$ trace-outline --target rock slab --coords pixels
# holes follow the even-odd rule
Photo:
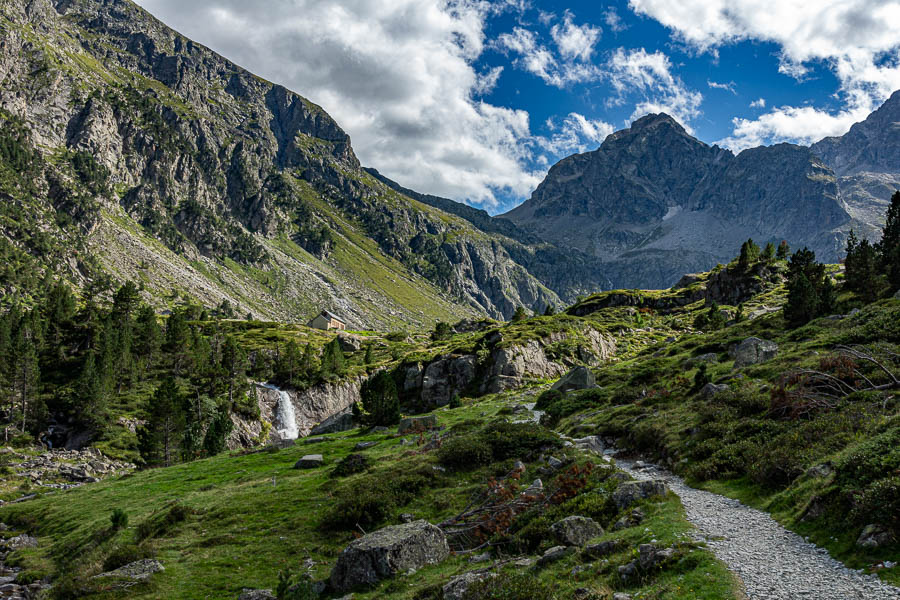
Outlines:
[[[387,527],[357,539],[341,552],[330,576],[330,584],[332,589],[340,593],[346,592],[358,587],[372,585],[383,579],[412,570],[416,570],[426,565],[439,563],[449,556],[450,550],[445,536],[442,530],[424,520]]]

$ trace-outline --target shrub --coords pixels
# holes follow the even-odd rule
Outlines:
[[[900,534],[900,477],[895,476],[877,481],[866,488],[859,497],[856,505],[851,512],[852,521],[862,524],[877,523],[890,528],[896,534]]]
[[[279,572],[279,581],[276,590],[276,596],[277,600],[315,600],[319,597],[308,578],[300,576],[295,577],[291,570],[284,570]]]
[[[472,469],[490,463],[493,458],[492,448],[482,436],[477,434],[473,434],[454,437],[443,443],[437,453],[437,457],[440,464],[448,468],[458,470]]]
[[[151,549],[146,544],[136,544],[130,543],[117,546],[104,560],[103,567],[103,571],[111,571],[134,562],[145,559],[152,558],[154,555]]]
[[[900,427],[895,427],[859,445],[851,451],[845,454],[834,463],[837,473],[837,482],[846,487],[864,487],[882,478],[888,473],[894,473],[900,466]]]
[[[458,393],[454,393],[451,398],[449,404],[449,408],[453,409],[460,408],[462,404],[460,397]]]
[[[500,422],[489,425],[484,431],[484,438],[491,448],[495,460],[503,460],[509,458],[521,458],[525,459],[545,448],[555,448],[561,446],[561,441],[555,434],[539,424],[533,423],[510,423]]]
[[[128,521],[128,516],[126,512],[120,508],[115,508],[110,517],[111,524],[113,531],[118,530],[127,527]]]
[[[557,596],[553,585],[531,574],[504,572],[495,577],[486,579],[471,585],[463,596],[463,600],[555,600]]]
[[[365,471],[370,465],[370,461],[367,456],[360,454],[350,454],[339,461],[330,474],[333,477],[344,477]]]

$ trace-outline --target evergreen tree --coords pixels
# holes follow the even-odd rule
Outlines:
[[[368,367],[372,366],[374,362],[373,351],[373,344],[369,343],[366,347],[364,358],[364,366]]]
[[[36,338],[33,328],[24,317],[15,335],[13,343],[11,381],[14,392],[15,402],[19,411],[20,425],[20,430],[25,433],[28,418],[29,404],[37,395],[37,388],[40,375]]]
[[[556,310],[554,306],[552,304],[548,304],[544,312],[544,316],[552,316],[556,314]]]
[[[233,336],[229,335],[225,339],[222,349],[222,368],[226,378],[228,399],[228,406],[230,407],[234,405],[235,396],[242,393],[246,388],[246,378],[245,374],[248,366],[246,353],[239,345]]]
[[[227,439],[233,429],[233,424],[228,406],[225,406],[214,412],[206,432],[203,442],[203,447],[204,453],[208,456],[214,456],[224,451],[227,446]]]
[[[742,244],[739,257],[738,264],[741,269],[745,270],[758,261],[760,253],[759,246],[751,239],[749,239]]]
[[[301,377],[306,376],[303,372],[303,355],[296,341],[292,339],[286,345],[282,352],[279,352],[275,367],[276,375],[280,381],[295,387],[297,386]]]
[[[846,248],[847,254],[845,261],[845,279],[847,288],[861,296],[868,302],[875,300],[881,287],[878,277],[878,256],[876,248],[866,240],[859,241],[851,229]]]
[[[172,359],[173,370],[176,376],[180,374],[182,370],[188,366],[191,343],[193,336],[186,311],[179,309],[169,316],[166,325],[165,349]]]
[[[779,245],[777,249],[776,255],[776,259],[781,260],[787,260],[790,254],[790,248],[786,241],[783,240]]]
[[[339,376],[344,373],[346,364],[344,356],[338,338],[335,338],[325,346],[321,362],[320,372],[320,376],[325,379],[335,376]]]
[[[135,322],[134,339],[134,348],[143,372],[155,363],[162,341],[162,332],[153,309],[144,303],[138,310]]]
[[[882,270],[887,276],[890,291],[894,292],[900,289],[900,190],[892,195],[891,202],[886,215],[886,221],[882,233],[882,239],[878,247]]]
[[[772,263],[776,256],[776,249],[773,243],[771,241],[766,244],[765,248],[762,253],[761,257],[764,262],[768,263]]]
[[[523,306],[518,306],[515,310],[513,315],[511,319],[512,322],[518,322],[524,320],[529,316]]]
[[[137,309],[140,303],[140,292],[138,287],[132,281],[128,281],[117,290],[114,296],[113,303],[113,313],[120,323],[130,323],[131,318]]]
[[[451,327],[448,323],[444,322],[437,322],[435,327],[431,334],[431,339],[434,341],[439,341],[447,339],[452,333]]]
[[[311,343],[307,343],[305,347],[301,363],[301,372],[306,380],[313,380],[318,372],[317,356],[316,352]]]
[[[74,401],[74,410],[80,422],[85,426],[95,431],[99,430],[106,422],[107,417],[108,391],[102,375],[98,369],[94,351],[89,351],[86,357],[75,386]]]
[[[65,330],[69,328],[76,313],[76,303],[74,295],[68,285],[62,282],[56,282],[49,290],[43,304],[43,317],[46,323],[47,339],[51,353],[59,359],[63,359],[63,335]]]
[[[380,371],[364,383],[360,392],[363,406],[354,408],[358,416],[366,425],[381,426],[391,426],[399,423],[400,417],[399,398],[397,388],[393,378],[387,371]]]
[[[141,454],[145,462],[149,465],[162,465],[169,466],[174,463],[184,430],[185,416],[182,403],[179,398],[178,388],[174,377],[169,376],[162,383],[156,391],[151,401],[147,423],[139,431],[139,445]]]
[[[784,317],[790,327],[796,327],[805,324],[815,317],[819,311],[819,299],[814,286],[801,270],[788,281],[788,298],[784,310]]]
[[[826,275],[819,292],[819,315],[828,315],[834,313],[837,301],[837,295],[834,283],[831,277]]]

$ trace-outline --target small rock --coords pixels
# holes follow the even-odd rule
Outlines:
[[[537,566],[544,566],[562,559],[574,552],[574,547],[568,546],[555,546],[546,551],[537,562]]]
[[[640,481],[631,481],[623,483],[613,492],[612,498],[618,509],[623,510],[638,501],[655,496],[665,496],[669,489],[663,480],[642,480]]]
[[[582,450],[596,453],[597,454],[602,454],[605,448],[601,439],[597,435],[593,435],[578,439],[574,441],[576,447]]]
[[[730,386],[723,384],[706,383],[701,389],[699,393],[701,397],[708,400],[723,392],[727,392]]]
[[[496,577],[496,573],[486,572],[468,572],[453,578],[446,584],[442,587],[443,597],[444,600],[462,600],[465,596],[468,589],[473,584],[489,578]]]
[[[115,570],[94,576],[94,578],[122,578],[138,581],[147,580],[153,573],[161,572],[165,570],[163,566],[159,561],[151,559],[142,559],[128,564]]]
[[[632,600],[632,596],[630,594],[624,593],[618,592],[620,593],[615,593],[613,596],[613,600]]]
[[[403,523],[410,523],[416,520],[414,515],[410,513],[404,513],[400,515],[400,521]]]
[[[385,426],[375,426],[371,429],[370,433],[383,433],[389,431],[389,428]]]
[[[806,475],[811,478],[823,478],[827,477],[832,474],[833,470],[831,466],[827,463],[823,463],[809,468],[806,472]]]
[[[488,562],[487,561],[491,560],[491,554],[487,552],[486,553],[475,555],[470,558],[469,561],[471,563]]]
[[[306,444],[311,444],[320,443],[326,441],[326,438],[322,437],[314,437],[312,438],[308,438],[303,442]]]
[[[583,555],[592,559],[598,559],[613,553],[619,548],[619,542],[615,541],[605,541],[595,544],[587,545],[583,551]]]
[[[375,441],[367,441],[365,442],[360,442],[355,445],[354,450],[358,451],[367,449],[375,446],[379,443]]]
[[[312,469],[321,466],[324,462],[322,454],[314,454],[312,455],[305,455],[295,463],[294,468],[297,469]]]
[[[34,537],[23,534],[7,540],[5,545],[9,550],[13,551],[26,548],[34,548],[38,546],[38,540]]]
[[[557,470],[563,467],[565,463],[561,460],[551,456],[547,461],[549,466],[555,470]]]
[[[269,589],[262,590],[244,589],[238,598],[238,600],[276,600],[276,596]]]

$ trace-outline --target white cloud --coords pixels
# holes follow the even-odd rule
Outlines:
[[[562,24],[556,24],[552,26],[550,33],[557,46],[560,55],[566,60],[573,60],[590,61],[594,48],[601,35],[601,29],[588,24],[580,25],[574,25],[574,16],[568,9],[564,15]]]
[[[604,19],[607,26],[615,33],[623,31],[628,28],[616,11],[615,7],[609,7],[604,13]]]
[[[543,148],[554,155],[561,156],[577,152],[584,152],[599,145],[610,134],[614,131],[613,125],[600,120],[592,120],[580,114],[572,112],[563,119],[562,123],[558,126],[552,118],[547,121],[546,125],[553,132],[549,138],[538,138],[538,144]]]
[[[844,132],[856,119],[867,114],[900,87],[900,35],[895,25],[900,19],[900,0],[740,0],[629,0],[629,7],[639,14],[651,17],[673,30],[678,39],[701,51],[713,51],[720,46],[745,40],[759,40],[779,45],[780,72],[797,79],[806,78],[812,65],[823,65],[833,71],[839,81],[839,96],[844,104],[836,113],[807,107],[780,107],[760,116],[756,121],[736,118],[734,133],[724,141],[736,148],[759,141],[770,142],[785,140],[798,141],[811,140],[817,127],[821,132],[821,136]]]
[[[574,15],[569,11],[565,11],[562,23],[555,23],[550,29],[550,35],[556,46],[556,53],[539,41],[537,33],[523,27],[514,27],[512,32],[499,35],[495,43],[496,47],[502,51],[516,54],[513,64],[539,77],[549,85],[561,88],[598,79],[602,73],[590,60],[601,34],[601,29],[590,24],[578,25],[574,24]],[[539,18],[544,24],[548,24],[556,18],[554,14],[541,12]]]
[[[242,0],[139,0],[140,4],[183,33],[211,47],[255,73],[282,84],[323,106],[351,136],[360,160],[410,188],[494,207],[498,192],[523,197],[532,191],[543,175],[533,170],[533,141],[527,112],[478,101],[495,86],[503,70],[497,67],[479,75],[473,65],[485,47],[485,21],[491,15],[504,10],[523,10],[528,3],[516,0],[493,4],[480,0],[269,0],[262,11],[259,4]]]
[[[622,105],[637,93],[640,98],[631,117],[632,120],[649,113],[665,112],[678,120],[691,132],[689,122],[700,115],[700,106],[703,100],[702,94],[687,89],[682,80],[671,72],[672,65],[668,57],[661,52],[648,53],[645,49],[627,50],[619,48],[611,56],[606,66],[605,76],[618,94],[611,102]]]
[[[737,95],[735,88],[736,85],[734,81],[729,82],[725,83],[716,82],[709,80],[707,82],[708,86],[712,89],[717,89],[731,92],[732,94]]]
[[[765,108],[766,104],[766,100],[762,97],[752,102],[748,105],[752,108]]]

